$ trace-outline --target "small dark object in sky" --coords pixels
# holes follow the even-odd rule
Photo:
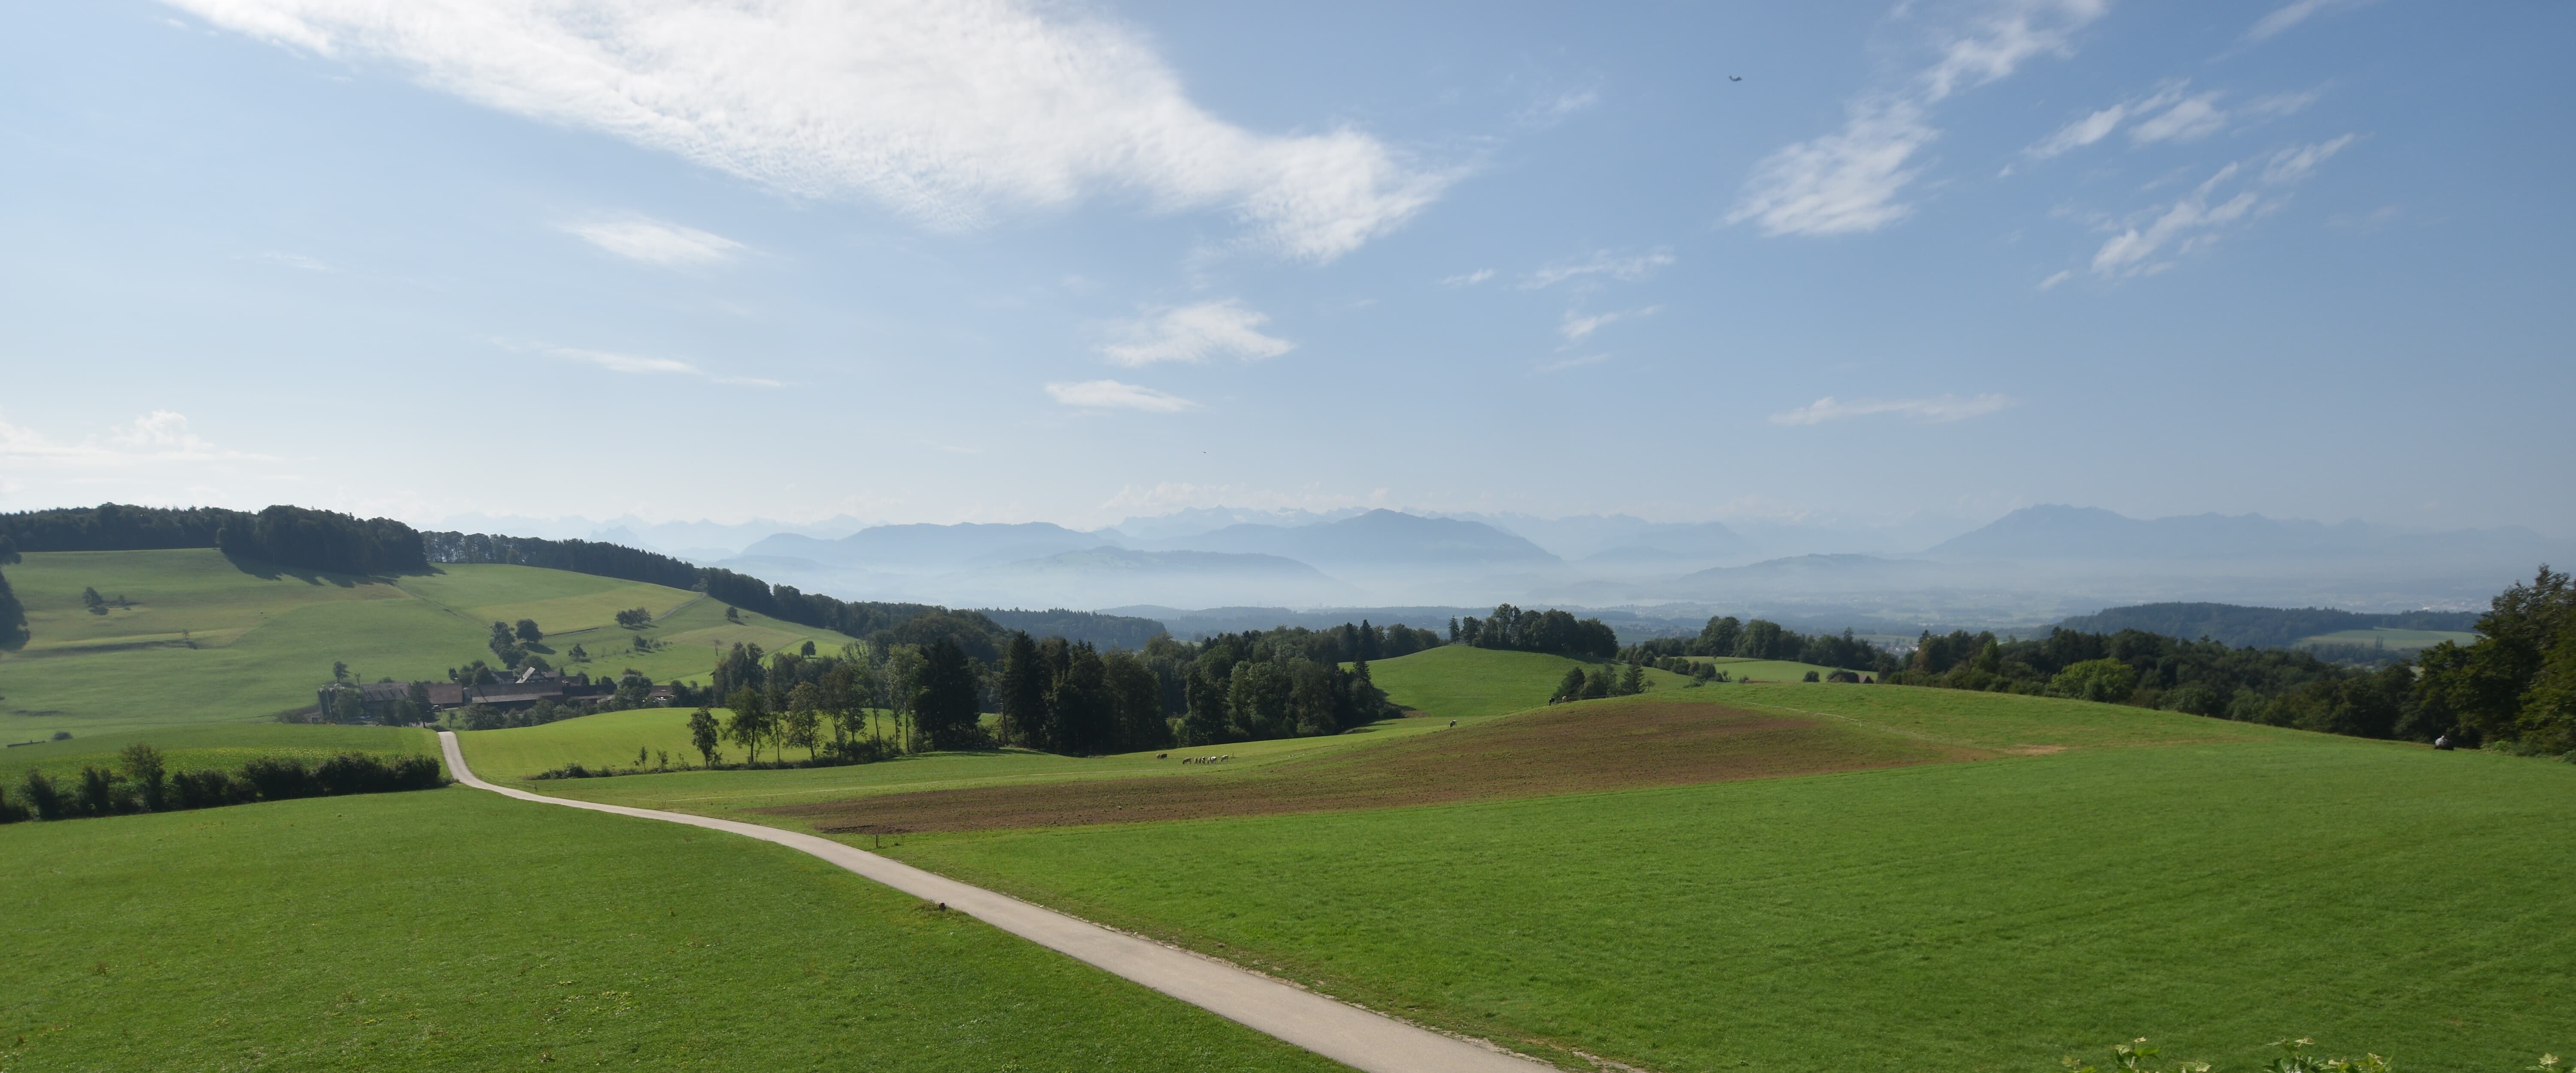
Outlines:
[[[1739,82],[1743,81],[1743,77],[1735,75],[1730,75],[1728,79],[1732,82]]]

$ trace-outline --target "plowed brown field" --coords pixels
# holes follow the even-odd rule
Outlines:
[[[1081,825],[1420,805],[1822,773],[1979,758],[1993,753],[1925,743],[1836,722],[1745,711],[1713,703],[1639,698],[1583,703],[1328,757],[1226,774],[1183,778],[1153,777],[928,791],[758,810],[810,822],[826,833],[899,833]]]

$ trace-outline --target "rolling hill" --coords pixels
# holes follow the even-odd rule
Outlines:
[[[22,651],[0,655],[0,739],[264,719],[309,705],[339,660],[359,679],[445,680],[449,669],[492,656],[485,645],[490,622],[533,618],[545,631],[549,663],[611,675],[630,666],[660,681],[706,674],[718,651],[745,640],[773,649],[809,641],[835,648],[850,638],[746,612],[728,621],[721,605],[688,591],[562,571],[506,565],[448,565],[431,574],[391,579],[318,573],[250,572],[209,548],[150,551],[34,553],[7,573],[27,608],[34,638]],[[614,612],[638,606],[658,617],[641,631],[615,626]],[[92,587],[110,602],[101,614],[86,609],[81,594]],[[588,665],[568,661],[575,644],[592,655]]]

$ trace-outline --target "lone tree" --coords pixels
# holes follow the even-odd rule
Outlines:
[[[711,766],[718,762],[718,752],[721,739],[721,730],[708,708],[700,707],[689,717],[688,724],[693,747],[700,752],[706,765]]]
[[[543,634],[538,625],[533,619],[523,618],[515,622],[514,633],[519,642],[531,644],[536,643],[542,640]]]
[[[752,761],[756,763],[759,747],[771,736],[772,728],[765,698],[760,690],[746,687],[734,690],[727,701],[734,712],[726,729],[727,738],[744,747]]]

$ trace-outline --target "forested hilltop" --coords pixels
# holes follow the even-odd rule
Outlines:
[[[280,505],[254,513],[211,508],[151,508],[113,504],[0,514],[0,539],[25,552],[108,551],[215,548],[241,563],[350,574],[395,575],[423,573],[443,564],[496,564],[538,567],[706,592],[713,599],[790,622],[893,644],[921,644],[944,635],[980,661],[996,660],[1013,630],[982,613],[927,604],[843,601],[649,551],[600,542],[420,531],[398,521]],[[1155,620],[1061,611],[1009,612],[1018,628],[1098,643],[1136,646],[1163,629]],[[0,622],[0,644],[7,643],[11,629]]]
[[[2093,633],[2116,633],[2123,630],[2140,630],[2185,640],[2209,639],[2226,645],[2285,648],[2305,638],[2348,630],[2381,628],[2444,631],[2470,631],[2481,615],[2477,612],[2416,611],[2386,614],[2372,614],[2311,607],[2291,609],[2240,606],[2220,603],[2181,603],[2176,602],[2110,608],[2092,615],[2070,617],[2059,624],[2062,629]]]

